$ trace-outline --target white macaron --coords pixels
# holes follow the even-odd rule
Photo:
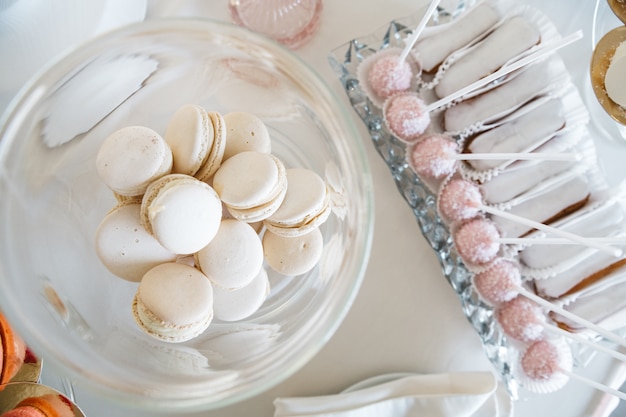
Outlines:
[[[120,203],[107,213],[97,228],[95,236],[95,244],[96,252],[103,265],[113,274],[128,281],[139,282],[145,273],[156,265],[167,262],[174,262],[178,256],[165,248],[141,226],[140,217],[140,203],[130,203]]]
[[[215,236],[219,228],[222,215],[222,204],[217,194],[211,186],[193,177],[182,174],[171,174],[161,178],[150,185],[146,191],[141,204],[141,223],[166,249],[181,255],[187,255],[196,252],[208,244]]]
[[[224,160],[229,158],[238,153],[246,151],[256,151],[264,153],[271,153],[271,139],[267,127],[261,119],[252,113],[238,111],[229,113],[223,116],[226,124],[226,147],[224,155]]]
[[[172,172],[194,176],[207,159],[213,146],[215,134],[212,122],[204,108],[200,106],[191,104],[186,104],[178,109],[173,115],[166,129],[164,136],[165,140],[171,148],[173,156],[173,163]]]
[[[225,321],[237,321],[245,319],[257,312],[268,296],[270,289],[270,285],[267,273],[262,267],[256,277],[248,284],[241,288],[233,290],[226,289],[219,286],[214,286],[213,290],[214,300],[214,309],[215,319]]]
[[[317,264],[322,256],[324,244],[323,241],[323,236],[319,228],[315,228],[307,233],[291,237],[276,234],[269,230],[265,231],[262,241],[265,259],[270,267],[277,272],[284,275],[294,276],[303,274],[313,269]]]

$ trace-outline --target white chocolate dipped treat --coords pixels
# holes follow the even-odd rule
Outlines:
[[[526,113],[523,108],[518,110],[521,114],[505,123],[479,134],[472,139],[467,146],[467,150],[472,153],[515,153],[532,151],[552,138],[557,132],[566,126],[566,117],[562,103],[558,98],[548,101]],[[484,171],[501,167],[507,163],[501,160],[475,160],[466,162],[476,171]]]
[[[221,165],[226,147],[226,128],[223,116],[219,112],[209,111],[207,113],[213,127],[214,135],[213,144],[207,157],[204,163],[194,175],[198,179],[202,181],[208,182]]]
[[[157,266],[146,273],[140,283],[132,305],[132,309],[135,320],[141,329],[148,334],[160,340],[171,342],[183,342],[191,339],[202,333],[209,325],[213,318],[213,290],[210,282],[205,275],[195,268],[179,263],[165,263]]]
[[[247,223],[234,219],[226,219],[221,222],[218,232],[212,240],[195,254],[196,263],[200,269],[214,285],[227,289],[237,289],[248,285],[258,274],[263,265],[263,249],[261,240],[256,231]]]
[[[582,207],[590,196],[590,186],[589,181],[585,175],[566,172],[551,184],[543,184],[525,193],[506,203],[506,207],[501,207],[506,211],[517,216],[525,218],[541,223],[548,224]],[[520,237],[531,231],[530,227],[495,215],[492,219],[504,237]]]
[[[262,267],[256,277],[248,284],[241,288],[233,290],[225,289],[219,286],[214,286],[213,291],[214,302],[213,305],[215,319],[229,322],[243,320],[254,314],[261,307],[270,291],[270,285],[266,269]]]
[[[568,170],[578,169],[588,162],[583,161],[528,160],[530,161],[515,161],[501,170],[497,170],[497,174],[491,172],[486,173],[467,170],[467,165],[462,166],[464,175],[479,182],[486,204],[501,204],[513,199],[542,183],[550,181],[558,175]],[[570,133],[559,134],[534,151],[538,153],[553,153],[564,152],[587,154],[587,147],[580,143],[581,137],[578,130]]]
[[[222,204],[215,190],[207,184],[193,177],[182,174],[170,174],[154,182],[148,187],[142,201],[141,214],[141,224],[166,248],[175,253],[183,255],[191,254],[201,249],[209,243],[217,233],[222,215]]]
[[[482,41],[457,60],[448,68],[443,77],[435,87],[435,93],[441,98],[449,95],[496,71],[509,61],[527,51],[532,47],[539,44],[541,38],[541,34],[534,24],[522,16],[513,16],[505,21],[493,31]]]
[[[609,98],[621,107],[626,108],[626,41],[620,44],[616,49],[605,75],[604,83],[607,94]]]
[[[569,80],[568,74],[560,59],[551,59],[525,67],[515,74],[508,80],[481,94],[465,100],[447,109],[444,114],[444,131],[462,134],[467,130],[472,130],[473,126],[489,125],[503,118],[537,97],[553,94]]]
[[[205,109],[201,106],[190,104],[186,104],[178,109],[173,115],[168,124],[164,136],[165,140],[171,148],[173,156],[173,163],[172,172],[188,175],[194,175],[206,161],[213,146],[215,134],[213,125]]]
[[[253,151],[246,151],[235,155],[224,162],[213,178],[213,186],[225,204],[236,209],[248,209],[268,203],[279,195],[287,185],[285,167],[279,159],[270,154]]]
[[[265,259],[270,267],[277,272],[284,275],[295,276],[303,274],[309,271],[315,267],[320,259],[323,251],[323,237],[319,228],[315,228],[307,233],[295,236],[286,236],[278,235],[269,230],[266,231],[263,237],[263,247]]]
[[[424,36],[416,43],[411,52],[416,61],[419,62],[424,72],[430,72],[436,69],[449,55],[458,50],[469,45],[493,28],[501,19],[500,13],[490,5],[484,3],[471,8],[449,23],[441,27],[437,28],[429,34],[424,33]]]
[[[232,112],[224,115],[224,120],[226,128],[226,145],[223,158],[225,160],[238,153],[246,151],[255,151],[265,153],[271,153],[271,139],[267,127],[261,119],[252,113],[244,112]]]
[[[143,194],[151,182],[171,172],[173,161],[171,150],[163,138],[156,132],[149,128],[141,126],[130,126],[117,130],[104,140],[98,152],[96,159],[96,166],[99,176],[108,187],[116,193],[122,196],[137,196]]]
[[[107,213],[97,228],[95,236],[95,244],[96,252],[101,262],[111,273],[123,279],[138,283],[146,272],[161,263],[172,262],[177,259],[177,255],[165,248],[141,226],[140,217],[141,203],[120,203]]]
[[[314,171],[302,168],[291,168],[286,171],[287,185],[287,192],[278,210],[265,220],[266,227],[275,233],[292,236],[305,233],[321,225],[328,217],[331,211],[329,195],[325,181]]]

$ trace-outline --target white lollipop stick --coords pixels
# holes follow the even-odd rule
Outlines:
[[[599,241],[594,238],[584,237],[519,216],[486,205],[482,205],[478,208],[483,211],[539,230],[561,236],[561,238],[510,238],[502,237],[498,238],[498,242],[502,244],[525,244],[529,243],[536,244],[557,244],[557,240],[562,243],[569,244],[579,244],[595,248],[611,254],[616,257],[622,256],[623,250],[608,245],[602,240]]]
[[[569,338],[574,340],[579,343],[586,345],[594,349],[602,352],[611,356],[619,361],[626,362],[626,355],[618,351],[609,348],[577,334],[571,333],[556,326],[550,325],[543,326],[547,331],[560,336]]]
[[[580,154],[574,153],[542,153],[540,152],[536,153],[527,152],[523,153],[459,153],[449,155],[450,159],[461,160],[540,160],[563,161],[580,161],[581,157]]]
[[[626,340],[618,335],[579,316],[568,311],[557,305],[546,300],[521,286],[518,286],[517,291],[523,296],[538,304],[546,309],[557,313],[568,319],[593,331],[607,339],[621,346],[626,347]]]
[[[477,89],[486,85],[511,72],[521,68],[534,62],[573,42],[582,38],[582,31],[579,30],[568,36],[542,46],[532,53],[510,64],[503,67],[491,74],[439,100],[428,105],[426,111],[431,112]]]
[[[559,368],[559,371],[571,378],[579,381],[583,383],[587,384],[596,389],[615,396],[622,400],[626,400],[626,393],[620,391],[612,388],[603,384],[599,383],[588,378],[577,374],[571,371],[562,369]]]
[[[401,64],[407,57],[410,51],[421,34],[440,2],[440,0],[432,0],[429,7],[426,11],[424,15],[416,28],[413,32],[400,56],[398,64]]]

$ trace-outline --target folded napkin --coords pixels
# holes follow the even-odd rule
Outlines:
[[[487,372],[460,372],[454,373],[406,376],[376,385],[332,395],[309,397],[278,398],[274,401],[275,409],[274,417],[450,417],[503,417],[513,415],[509,396],[500,388],[494,374]]]

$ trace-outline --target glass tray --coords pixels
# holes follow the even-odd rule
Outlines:
[[[352,106],[367,128],[375,149],[388,166],[398,190],[413,212],[424,237],[436,254],[444,276],[459,297],[463,311],[481,339],[486,356],[500,376],[510,395],[514,398],[518,397],[518,385],[512,373],[511,365],[515,358],[515,351],[509,348],[506,338],[494,321],[493,308],[483,303],[471,284],[471,274],[466,268],[454,248],[451,235],[447,227],[439,217],[436,208],[436,197],[409,167],[405,159],[406,145],[389,132],[384,124],[382,111],[371,103],[357,80],[357,68],[363,60],[377,51],[389,47],[404,47],[404,39],[419,22],[423,13],[422,11],[410,16],[391,21],[388,26],[383,27],[367,36],[354,39],[330,52],[329,59],[330,64],[343,86]],[[464,9],[465,3],[459,3],[455,10],[438,9],[433,19],[436,25],[446,22]]]

